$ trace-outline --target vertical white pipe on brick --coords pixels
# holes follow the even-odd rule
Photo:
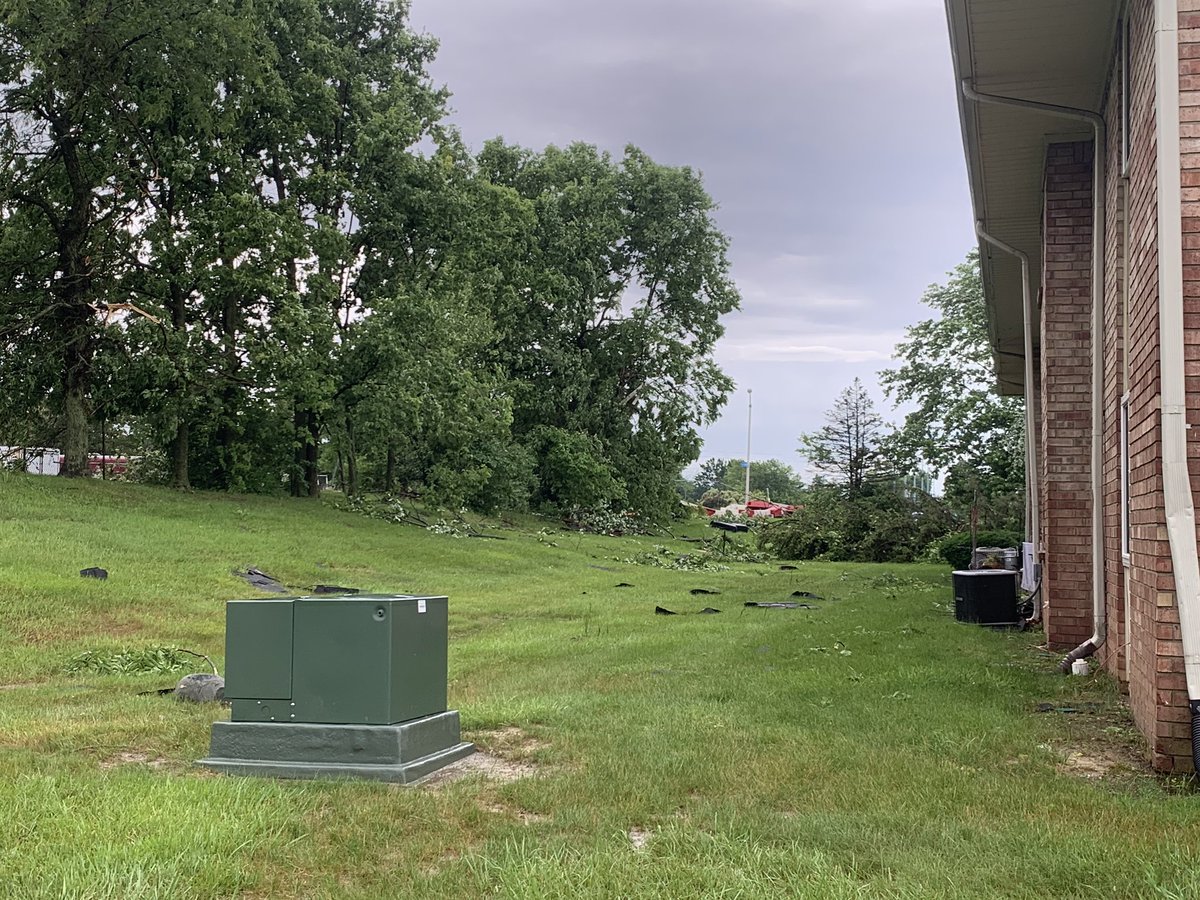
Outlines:
[[[1105,164],[1107,131],[1103,116],[1092,111],[1021,99],[979,93],[965,79],[962,83],[962,95],[977,102],[1021,108],[1088,123],[1093,127],[1094,139],[1092,246],[1092,320],[1091,360],[1092,364],[1091,426],[1092,559],[1093,635],[1065,658],[1061,666],[1068,672],[1072,661],[1091,655],[1104,643],[1106,626],[1102,477],[1102,448],[1104,365],[1102,343],[1103,333],[1104,249],[1106,202]]]
[[[1034,579],[1040,582],[1040,488],[1037,476],[1038,458],[1036,446],[1036,431],[1034,399],[1033,323],[1034,315],[1029,258],[1027,254],[988,233],[981,221],[976,221],[976,233],[979,238],[1020,260],[1022,275],[1022,287],[1024,339],[1024,390],[1026,441],[1026,478],[1029,510],[1027,518],[1027,538],[1033,546],[1034,560]],[[1040,599],[1034,613],[1034,619],[1040,619],[1041,604]]]
[[[1196,520],[1188,462],[1184,352],[1184,328],[1178,11],[1178,0],[1156,0],[1155,40],[1158,219],[1158,251],[1161,413],[1164,501],[1177,607],[1180,619],[1187,685],[1193,713],[1193,755],[1198,751],[1195,744],[1197,704],[1200,699],[1200,564],[1197,553]]]

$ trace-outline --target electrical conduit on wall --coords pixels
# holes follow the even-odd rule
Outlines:
[[[1200,772],[1200,612],[1200,561],[1197,554],[1196,522],[1187,453],[1186,388],[1184,361],[1184,323],[1178,23],[1178,0],[1156,0],[1155,15],[1157,167],[1158,203],[1158,251],[1161,412],[1164,505],[1182,642],[1191,720],[1193,765]]]
[[[1092,111],[1021,99],[980,93],[966,79],[962,83],[963,96],[976,102],[1014,107],[1088,123],[1092,126],[1094,137],[1092,244],[1092,324],[1091,359],[1092,365],[1091,412],[1092,578],[1093,612],[1093,636],[1070,652],[1061,663],[1062,671],[1069,671],[1073,661],[1092,655],[1104,644],[1106,624],[1102,490],[1102,446],[1104,363],[1101,345],[1103,332],[1104,250],[1106,198],[1105,166],[1106,128],[1103,116]]]
[[[1034,596],[1040,592],[1040,490],[1037,476],[1038,460],[1036,445],[1036,428],[1034,415],[1033,305],[1029,259],[1027,254],[988,233],[982,222],[976,221],[976,232],[979,238],[1018,259],[1021,265],[1024,338],[1024,390],[1026,443],[1026,482],[1029,508],[1026,524],[1026,538],[1032,546],[1035,559],[1033,577],[1036,584]],[[1041,602],[1039,598],[1035,607],[1031,621],[1038,621],[1041,617]]]

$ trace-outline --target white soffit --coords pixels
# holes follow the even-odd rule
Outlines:
[[[956,80],[966,80],[980,92],[1100,112],[1114,50],[1120,0],[946,0]],[[1029,254],[1035,297],[1039,288],[1043,173],[1046,146],[1057,141],[1091,139],[1086,124],[1036,112],[968,101],[959,94],[960,114],[975,215],[989,233]],[[985,244],[981,248],[984,282],[998,383],[1003,394],[1020,394],[1023,389],[1023,320],[1020,264],[1015,258]]]

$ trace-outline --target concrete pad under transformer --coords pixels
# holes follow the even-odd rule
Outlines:
[[[452,710],[392,725],[354,725],[254,722],[214,722],[209,756],[196,763],[222,773],[286,778],[363,779],[409,784],[476,751],[473,744],[461,741],[458,711]]]

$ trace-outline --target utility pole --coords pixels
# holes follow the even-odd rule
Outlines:
[[[748,389],[747,436],[747,443],[745,463],[745,501],[748,515],[748,507],[750,500],[750,491],[751,475],[750,471],[751,457],[751,433],[752,411],[752,390]]]

